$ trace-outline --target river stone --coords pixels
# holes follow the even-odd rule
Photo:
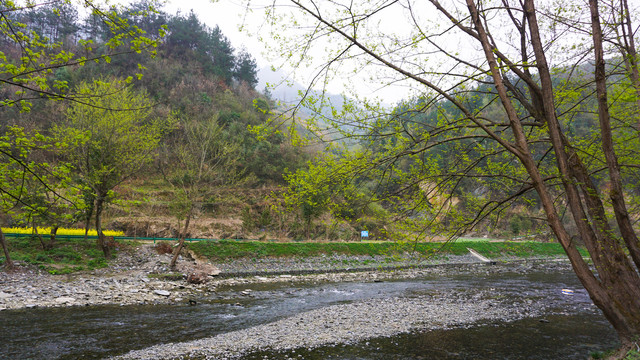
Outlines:
[[[11,294],[10,294],[0,291],[0,300],[5,299],[12,297],[14,296]]]
[[[55,303],[56,302],[60,304],[63,304],[73,302],[75,302],[76,299],[71,297],[59,297],[55,299]]]
[[[207,282],[209,274],[202,272],[192,272],[188,274],[187,278],[187,282],[190,284],[203,284]]]
[[[166,297],[170,296],[170,292],[165,290],[154,290],[154,293],[157,295],[164,296],[168,296]]]

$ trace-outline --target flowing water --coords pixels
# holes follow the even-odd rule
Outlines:
[[[313,350],[299,349],[284,351],[266,351],[256,352],[245,356],[242,360],[289,359],[323,360],[328,359],[353,360],[393,360],[460,359],[488,360],[505,359],[588,359],[591,353],[608,349],[616,345],[616,338],[610,326],[603,317],[592,314],[575,314],[571,315],[554,315],[541,318],[526,319],[504,324],[489,324],[467,328],[428,331],[369,340],[354,344],[321,347]]]
[[[593,306],[573,274],[566,271],[529,273],[465,274],[379,282],[309,283],[268,283],[222,288],[215,295],[201,298],[198,305],[101,306],[48,309],[26,309],[0,312],[0,359],[95,359],[123,353],[157,344],[191,340],[271,322],[294,314],[335,304],[395,296],[413,297],[427,294],[483,291],[494,291],[508,298],[544,300],[553,316],[536,319],[527,319],[506,324],[483,324],[469,328],[429,331],[367,341],[350,345],[328,346],[312,350],[299,349],[285,353],[259,352],[247,355],[246,359],[296,358],[313,359],[447,359],[451,358],[486,359],[506,358],[519,359],[587,358],[591,351],[602,350],[616,346],[615,333]],[[574,296],[562,295],[562,288],[575,289]],[[239,293],[249,288],[251,296],[244,296]]]

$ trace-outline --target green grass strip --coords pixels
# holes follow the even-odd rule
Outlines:
[[[560,245],[556,243],[524,242],[505,242],[473,241],[469,242],[459,241],[447,244],[437,243],[407,243],[403,244],[391,242],[333,243],[281,243],[250,241],[217,241],[215,242],[201,242],[189,244],[189,248],[199,255],[215,260],[264,257],[295,257],[318,256],[324,254],[332,254],[382,256],[390,256],[414,252],[420,255],[428,256],[436,254],[445,255],[463,255],[469,253],[467,248],[471,248],[490,258],[507,256],[522,257],[548,257],[563,256],[564,252]]]

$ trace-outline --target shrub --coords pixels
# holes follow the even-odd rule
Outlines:
[[[103,258],[96,258],[98,259],[93,259],[87,262],[87,265],[89,269],[103,268],[108,266],[106,265],[108,265],[105,259]]]

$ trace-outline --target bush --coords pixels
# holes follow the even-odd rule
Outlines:
[[[89,268],[90,269],[103,268],[108,266],[106,265],[108,265],[106,261],[103,256],[103,258],[91,259],[93,260],[88,261],[87,265]]]
[[[516,236],[523,232],[531,232],[533,225],[532,221],[529,217],[518,214],[514,214],[509,221],[509,225],[512,235]]]

